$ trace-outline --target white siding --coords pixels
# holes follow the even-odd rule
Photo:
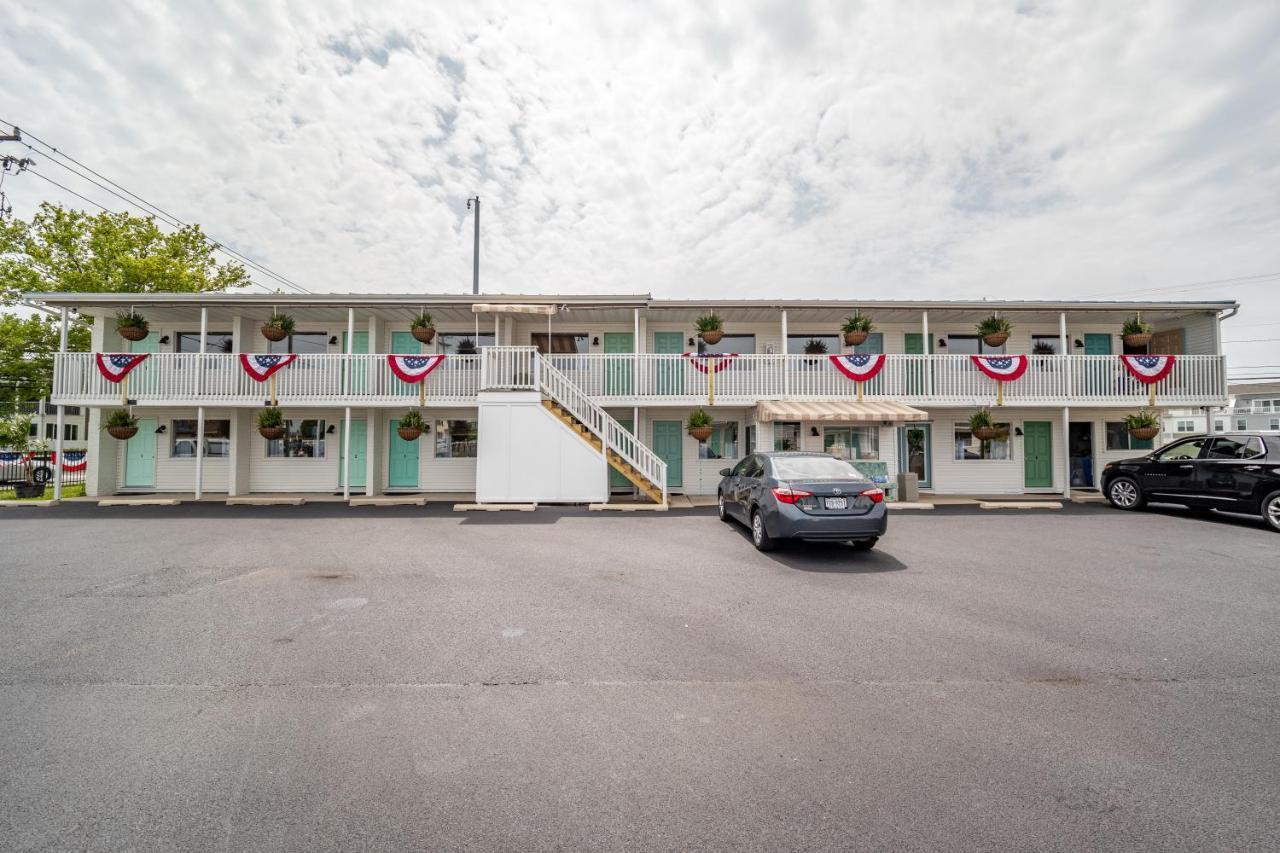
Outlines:
[[[266,457],[267,442],[257,431],[256,426],[250,431],[247,451],[249,455],[249,491],[254,492],[309,492],[332,493],[340,490],[339,475],[339,456],[341,448],[340,430],[342,429],[343,409],[311,409],[287,408],[282,411],[287,419],[304,419],[321,418],[326,421],[325,428],[334,424],[335,432],[325,437],[325,456],[321,458],[304,458]]]
[[[165,433],[156,435],[154,492],[194,493],[195,483],[195,458],[173,458],[172,451],[174,430],[173,419],[196,419],[195,409],[163,408],[148,408],[138,407],[133,411],[138,418],[155,418],[158,426],[165,426]],[[228,457],[205,457],[204,462],[203,491],[216,493],[227,491],[230,461]],[[119,452],[115,464],[116,484],[124,483],[125,451]],[[231,410],[208,409],[205,414],[206,420],[219,419],[230,420],[233,414]],[[125,448],[121,442],[121,451]]]

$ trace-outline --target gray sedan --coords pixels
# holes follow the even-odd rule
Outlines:
[[[750,454],[732,469],[723,469],[718,492],[719,516],[725,522],[735,518],[749,525],[755,547],[762,551],[772,550],[780,539],[848,541],[861,550],[870,550],[886,531],[887,517],[883,491],[852,464],[823,453],[774,452]]]

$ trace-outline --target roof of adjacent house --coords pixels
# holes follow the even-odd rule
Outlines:
[[[1228,386],[1228,394],[1235,397],[1246,397],[1262,395],[1271,395],[1280,394],[1280,382],[1264,382],[1246,383],[1233,383]]]

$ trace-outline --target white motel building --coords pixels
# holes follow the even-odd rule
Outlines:
[[[50,293],[33,295],[30,304],[62,315],[92,318],[92,352],[57,354],[52,403],[89,408],[87,494],[168,493],[239,496],[287,493],[365,495],[474,492],[477,502],[586,502],[664,500],[671,494],[715,494],[721,471],[754,450],[813,450],[842,456],[891,485],[898,472],[913,472],[925,494],[1019,494],[1096,488],[1103,465],[1148,447],[1128,435],[1122,417],[1147,407],[1153,387],[1158,408],[1209,410],[1228,403],[1220,323],[1238,310],[1235,302],[664,300],[642,295],[274,294],[224,292],[195,294]],[[387,355],[444,355],[419,386],[391,371]],[[1172,354],[1172,367],[1156,382],[1144,385],[1121,357],[1127,354]],[[1026,356],[1017,380],[998,383],[977,366],[973,356]],[[883,354],[874,377],[856,383],[829,357],[854,353]],[[297,355],[266,382],[252,376],[240,354]],[[139,422],[133,439],[114,440],[100,426],[124,402]],[[285,438],[267,441],[255,421],[273,394],[285,419]],[[114,315],[133,309],[150,323],[147,338],[129,343],[117,333]],[[855,311],[871,317],[875,329],[859,347],[846,346],[840,324]],[[976,333],[976,323],[995,314],[1013,327],[1005,344],[992,348]],[[111,381],[100,354],[148,353],[122,381]],[[1126,348],[1120,333],[1125,320],[1136,315],[1154,327],[1150,343]],[[294,318],[294,333],[278,343],[265,339],[259,328],[276,311]],[[985,406],[1002,437],[979,442],[970,431],[969,417]],[[694,321],[710,312],[723,319],[723,337],[712,346],[699,339]],[[700,407],[712,415],[711,437],[699,442],[686,430],[689,414]],[[434,318],[435,338],[424,345],[411,333],[410,319],[425,309]],[[413,442],[399,437],[399,418],[419,410],[427,429]]]

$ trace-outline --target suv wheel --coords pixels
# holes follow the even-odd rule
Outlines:
[[[1137,482],[1129,477],[1118,477],[1109,484],[1107,490],[1107,499],[1114,507],[1125,510],[1138,510],[1145,504],[1145,498]]]
[[[765,527],[762,513],[757,509],[751,514],[751,530],[753,543],[758,550],[763,552],[773,550],[776,546],[775,540],[770,537]]]
[[[1275,492],[1263,499],[1261,507],[1263,518],[1273,530],[1280,532],[1280,492]]]

